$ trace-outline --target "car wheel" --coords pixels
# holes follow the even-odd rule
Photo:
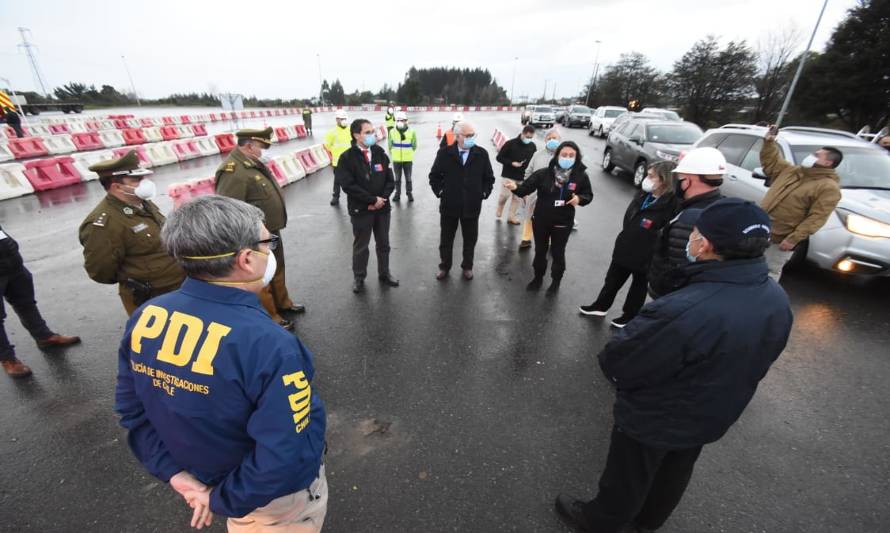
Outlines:
[[[611,148],[605,148],[603,156],[602,165],[603,169],[607,172],[611,172],[615,167],[611,160]]]
[[[804,240],[796,246],[792,255],[783,268],[783,272],[789,272],[797,270],[801,268],[805,262],[808,252],[808,240]],[[774,243],[773,246],[777,246]]]
[[[648,166],[645,160],[640,160],[634,168],[634,185],[637,187],[641,187],[642,182],[646,176],[647,172]]]

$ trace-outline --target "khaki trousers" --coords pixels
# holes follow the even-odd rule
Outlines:
[[[318,478],[306,489],[277,498],[265,506],[257,509],[242,518],[228,518],[227,523],[227,529],[229,533],[262,533],[266,532],[283,533],[321,533],[327,509],[328,495],[328,487],[325,474],[325,468],[323,464],[320,469]]]
[[[277,248],[272,252],[275,256],[277,264],[276,271],[269,285],[260,292],[259,298],[263,306],[275,321],[280,321],[283,319],[278,310],[289,308],[294,305],[290,297],[286,286],[285,273],[285,263],[283,249],[284,248],[283,239],[279,239]],[[280,231],[275,231],[271,233],[280,237]]]
[[[784,266],[791,258],[794,252],[793,251],[783,251],[779,249],[779,244],[771,243],[764,253],[765,258],[769,269],[769,276],[777,282],[779,282],[781,277],[782,271]]]
[[[499,195],[496,215],[499,219],[503,212],[506,203],[508,199],[511,200],[508,217],[508,221],[517,221],[517,213],[521,203],[522,203],[522,199],[512,194],[512,192],[506,187],[506,183],[511,181],[519,185],[520,182],[506,178],[502,178],[502,183],[503,185]]]

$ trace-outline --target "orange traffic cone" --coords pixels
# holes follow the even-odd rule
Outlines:
[[[437,124],[436,137],[439,140],[441,140],[443,133],[441,128],[441,124]]]

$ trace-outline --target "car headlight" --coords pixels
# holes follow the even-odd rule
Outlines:
[[[869,237],[890,238],[890,224],[885,223],[877,220],[854,213],[847,213],[844,219],[844,224],[848,230],[856,234]]]
[[[677,162],[679,159],[678,155],[665,152],[660,150],[656,150],[656,155],[660,158],[668,161]]]

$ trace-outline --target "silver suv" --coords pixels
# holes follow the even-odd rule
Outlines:
[[[806,259],[825,269],[848,273],[882,276],[890,276],[890,159],[884,150],[859,138],[854,134],[836,130],[800,127],[787,127],[781,129],[777,139],[783,158],[798,165],[803,158],[824,146],[834,146],[843,153],[844,158],[837,171],[841,179],[842,198],[835,212],[821,229],[797,247],[791,265]],[[767,190],[759,156],[766,131],[764,127],[731,124],[719,128],[708,130],[695,146],[713,146],[723,153],[728,163],[727,176],[721,189],[723,194],[760,202]]]
[[[616,167],[633,173],[635,186],[640,186],[647,173],[648,166],[659,161],[677,161],[681,151],[689,149],[702,135],[702,130],[696,125],[690,122],[645,118],[641,114],[623,122],[616,120],[608,137],[604,151],[602,165],[605,171],[610,172]]]

